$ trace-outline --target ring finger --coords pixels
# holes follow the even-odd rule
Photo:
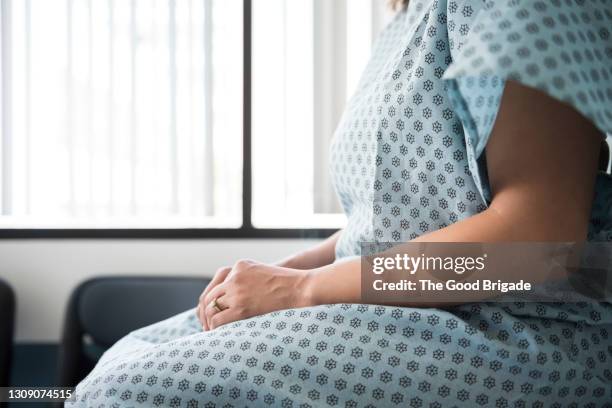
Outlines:
[[[205,317],[207,322],[207,325],[210,330],[211,327],[211,318],[216,314],[226,310],[230,308],[228,301],[227,296],[223,295],[214,299],[206,305],[204,312]],[[216,300],[216,305],[215,303]]]

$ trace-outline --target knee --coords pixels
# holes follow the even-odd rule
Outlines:
[[[140,374],[131,375],[123,371],[124,365],[119,365],[110,370],[103,372],[97,368],[75,388],[74,396],[71,402],[67,402],[66,406],[71,408],[75,407],[96,407],[100,406],[109,407],[116,407],[121,406],[133,399],[132,395],[134,391],[133,387],[138,386]]]

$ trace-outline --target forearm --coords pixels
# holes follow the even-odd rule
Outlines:
[[[411,242],[489,242],[530,241],[547,241],[547,227],[528,225],[521,214],[502,214],[496,209],[492,208],[486,211],[445,228],[422,236]],[[361,303],[361,258],[340,262],[313,270],[305,284],[305,295],[311,305],[334,303]],[[433,307],[440,306],[430,299],[425,304],[413,298],[407,298],[405,302],[397,305],[410,306],[426,306]],[[461,302],[483,300],[483,295],[475,292],[471,297],[461,294]],[[512,278],[517,280],[524,278],[533,281],[537,279],[531,272],[528,276],[522,277],[517,274]],[[505,277],[494,275],[499,271],[487,271],[490,275],[487,279],[499,279]],[[402,246],[400,245],[390,252],[403,252]],[[447,299],[454,295],[450,293],[440,293]],[[424,279],[426,272],[421,271]]]
[[[288,257],[276,263],[276,265],[283,267],[295,269],[308,270],[319,268],[331,264],[335,261],[335,250],[336,244],[343,230],[339,230],[331,236],[320,243],[306,250]]]

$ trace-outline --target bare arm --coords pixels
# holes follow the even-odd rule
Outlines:
[[[428,242],[498,242],[521,241],[581,241],[585,239],[592,202],[599,150],[602,136],[594,126],[572,108],[530,88],[509,81],[506,87],[496,123],[486,149],[488,172],[493,198],[488,210],[445,228],[420,237],[415,241]],[[305,286],[309,304],[345,302],[358,302],[360,297],[360,260],[336,263],[313,271],[311,281]]]
[[[293,255],[278,262],[277,265],[283,267],[304,270],[315,269],[333,263],[335,260],[335,248],[338,240],[342,233],[341,229],[322,242],[302,252]]]

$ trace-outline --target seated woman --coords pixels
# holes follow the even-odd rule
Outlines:
[[[273,265],[244,260],[218,271],[195,309],[132,333],[112,347],[77,389],[75,406],[127,406],[226,407],[261,406],[305,407],[332,406],[356,407],[535,406],[602,406],[612,401],[612,306],[607,303],[497,303],[481,301],[438,308],[408,298],[398,304],[376,305],[360,304],[360,242],[411,242],[604,241],[612,237],[611,179],[597,172],[598,154],[606,132],[612,132],[612,11],[605,1],[413,0],[403,5],[381,35],[357,91],[349,103],[333,141],[331,169],[338,195],[349,219],[347,227],[316,247]]]

